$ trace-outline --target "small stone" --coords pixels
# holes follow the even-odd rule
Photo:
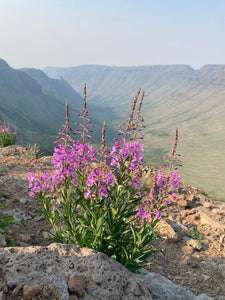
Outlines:
[[[222,244],[223,246],[225,239],[225,235],[224,234],[220,236],[219,240],[220,244]]]
[[[181,217],[183,218],[187,217],[188,213],[186,210],[182,210],[180,213]]]
[[[194,249],[200,251],[202,248],[202,244],[198,241],[194,239],[191,239],[186,243]]]
[[[160,220],[156,226],[156,227],[158,230],[159,234],[164,235],[165,235],[170,238],[176,240],[180,239],[179,238],[179,237],[178,233],[176,233],[172,226],[165,221],[164,220]]]
[[[23,290],[23,298],[24,300],[28,300],[32,299],[37,296],[41,293],[41,289],[37,286],[34,286],[24,285]]]
[[[202,274],[202,276],[204,279],[206,281],[210,279],[210,276]]]
[[[21,204],[26,204],[30,201],[26,198],[20,198],[19,201]]]
[[[69,269],[74,269],[74,264],[72,262],[69,267]]]
[[[187,200],[191,201],[195,201],[196,199],[194,194],[190,194],[189,199]]]
[[[210,210],[211,206],[211,203],[209,202],[205,202],[207,201],[203,202],[203,206],[206,208],[209,208]]]
[[[55,287],[55,291],[57,295],[58,298],[61,299],[68,300],[69,298],[69,294],[67,284],[65,280],[54,274],[52,274],[51,278],[52,282]]]
[[[196,260],[192,255],[188,254],[187,254],[183,257],[182,262],[182,263],[186,264],[193,268],[197,267],[198,265],[197,261]]]
[[[7,285],[9,289],[13,289],[19,284],[15,281],[9,281],[7,284]]]
[[[24,242],[27,242],[31,239],[30,234],[20,234],[20,240]]]
[[[44,239],[49,239],[49,233],[45,231],[41,233],[43,234],[42,235]]]
[[[189,255],[193,254],[193,248],[189,246],[186,246],[182,248],[182,250],[184,253],[184,255],[189,254],[191,254]]]
[[[216,215],[221,215],[222,217],[225,213],[225,211],[223,209],[217,208],[215,208],[211,210],[212,213]]]
[[[212,219],[210,215],[206,213],[201,211],[200,214],[200,216],[202,224],[207,224],[213,227],[214,227],[214,229],[218,228],[224,230],[225,230],[225,225],[224,225],[221,223]]]
[[[86,283],[86,278],[82,275],[75,275],[71,277],[70,278],[68,282],[68,288],[69,292],[78,296],[78,297],[82,297],[84,289],[85,289]]]
[[[12,298],[16,298],[20,296],[22,296],[23,288],[25,285],[24,283],[21,283],[18,285],[17,286],[13,291],[12,294]]]
[[[177,205],[181,207],[185,208],[189,205],[188,204],[187,200],[181,199],[177,201]]]

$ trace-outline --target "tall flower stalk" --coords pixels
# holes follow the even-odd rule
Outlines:
[[[7,125],[5,121],[4,120],[3,125],[0,126],[0,146],[1,148],[6,147],[12,145],[14,145],[16,143],[17,135],[17,129],[15,124],[15,128],[14,133],[12,133],[10,127],[9,122]]]
[[[126,127],[125,131],[120,130],[118,134],[121,138],[116,138],[110,152],[105,142],[106,120],[103,124],[102,133],[101,150],[96,150],[85,141],[92,137],[88,133],[87,125],[92,129],[91,119],[88,115],[86,97],[86,85],[84,85],[84,106],[82,112],[77,116],[83,121],[75,123],[81,126],[82,130],[76,129],[74,134],[80,133],[82,140],[73,140],[70,135],[69,114],[68,104],[66,107],[66,124],[60,129],[60,137],[54,150],[53,160],[54,171],[52,177],[46,172],[42,172],[37,167],[37,172],[32,172],[29,178],[30,182],[31,194],[38,193],[43,207],[44,214],[53,227],[54,233],[48,231],[54,241],[64,243],[73,243],[102,252],[115,259],[132,271],[136,272],[148,263],[147,259],[156,249],[147,247],[154,236],[154,226],[160,218],[163,199],[159,200],[156,195],[160,191],[163,195],[163,188],[169,188],[166,184],[160,186],[160,180],[159,175],[155,180],[149,196],[145,200],[142,190],[142,169],[144,145],[137,140],[143,138],[143,134],[139,134],[144,127],[141,115],[141,109],[144,97],[144,90],[139,102],[136,117],[134,115],[141,89],[139,89],[134,99],[129,116],[126,122],[118,127]],[[53,201],[56,190],[60,196],[60,204],[58,205]]]

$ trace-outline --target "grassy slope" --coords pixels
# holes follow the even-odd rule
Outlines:
[[[224,200],[225,190],[224,180],[225,175],[224,152],[225,145],[224,128],[225,105],[224,74],[224,66],[206,66],[200,70],[194,70],[188,66],[163,66],[141,67],[116,67],[94,66],[81,66],[70,68],[46,68],[45,72],[51,77],[62,75],[78,92],[82,93],[82,83],[87,82],[90,103],[99,107],[107,108],[104,118],[109,119],[112,126],[116,126],[121,118],[126,118],[133,98],[136,93],[138,87],[144,88],[146,94],[143,109],[143,115],[147,126],[146,130],[145,147],[147,162],[152,165],[157,166],[161,164],[163,154],[170,150],[173,144],[174,127],[179,126],[179,137],[178,150],[181,154],[183,163],[182,172],[183,179],[189,183],[204,189],[208,193]]]

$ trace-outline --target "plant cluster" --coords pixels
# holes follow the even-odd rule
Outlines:
[[[13,215],[5,215],[1,216],[0,214],[0,234],[4,235],[7,234],[7,231],[4,230],[4,228],[10,226],[8,225],[13,225],[13,224],[17,225],[19,224],[15,222]],[[12,246],[16,246],[9,237],[5,237],[5,240],[8,247]],[[0,208],[5,206],[7,204],[0,204]]]
[[[155,176],[154,183],[148,195],[144,198],[141,181],[144,145],[137,139],[143,139],[142,129],[145,128],[141,114],[141,108],[144,97],[144,90],[137,106],[141,88],[134,99],[129,117],[120,127],[118,134],[110,151],[105,143],[106,122],[103,123],[101,148],[96,150],[86,140],[91,139],[90,132],[93,128],[87,109],[86,96],[86,84],[84,90],[84,107],[79,117],[81,119],[80,128],[73,133],[82,135],[80,141],[72,139],[70,132],[68,105],[66,103],[66,124],[62,126],[53,155],[54,171],[52,175],[45,171],[39,163],[36,156],[33,166],[33,170],[29,176],[29,184],[31,191],[31,195],[38,194],[42,203],[44,215],[53,227],[54,233],[49,232],[54,241],[62,243],[75,243],[82,247],[88,247],[104,253],[118,261],[132,271],[136,272],[146,264],[148,256],[157,249],[147,247],[155,236],[154,228],[156,224],[162,217],[162,210],[171,203],[167,200],[170,189],[179,188],[179,175],[173,167],[174,163],[178,134],[177,130],[168,172],[165,176],[161,171]],[[56,202],[55,195],[59,195],[60,203]]]
[[[191,228],[191,232],[190,237],[193,239],[195,239],[201,243],[203,242],[203,231],[204,229],[203,224],[200,228],[200,232],[198,233],[195,232],[194,227]]]
[[[12,145],[16,144],[17,134],[16,126],[13,134],[12,134],[10,129],[9,122],[7,125],[5,121],[4,120],[3,125],[0,126],[0,146],[1,148],[6,147]]]

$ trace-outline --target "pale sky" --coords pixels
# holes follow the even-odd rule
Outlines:
[[[225,64],[225,0],[0,0],[0,58],[5,59],[12,68],[30,67],[42,69],[46,66],[57,66],[64,67],[88,64],[96,64],[116,66],[126,66],[174,64],[188,64],[195,68],[199,68],[206,64]]]

